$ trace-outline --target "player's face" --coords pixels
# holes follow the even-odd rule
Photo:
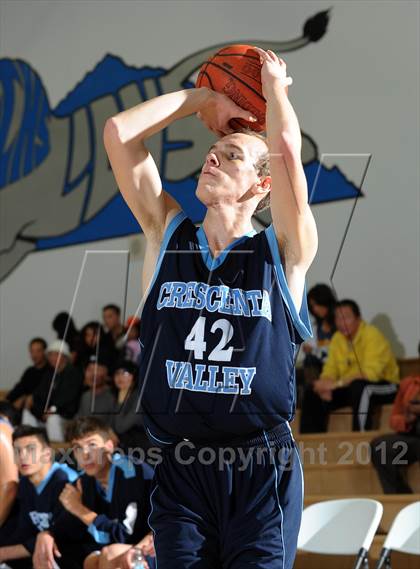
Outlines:
[[[356,316],[350,306],[341,306],[336,308],[335,313],[335,321],[337,329],[345,336],[349,338],[353,337],[356,333],[361,321],[360,317]]]
[[[216,206],[222,204],[236,204],[244,201],[245,196],[251,198],[253,197],[252,189],[260,182],[256,169],[257,160],[268,151],[264,141],[250,135],[239,133],[235,133],[226,136],[217,141],[209,150],[199,178],[196,193],[197,197],[207,206]]]
[[[49,464],[51,460],[51,452],[49,448],[44,446],[38,438],[34,436],[28,436],[17,439],[14,443],[14,447],[15,459],[20,475],[25,476],[31,476],[38,473],[47,463]]]
[[[109,456],[113,449],[113,442],[110,440],[106,440],[99,434],[93,433],[82,438],[72,441],[74,455],[79,468],[84,470],[90,476],[97,476],[109,462]]]

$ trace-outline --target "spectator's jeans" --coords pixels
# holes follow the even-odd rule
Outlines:
[[[352,431],[363,431],[372,429],[372,418],[375,405],[392,403],[398,388],[397,384],[384,381],[372,382],[362,379],[356,379],[347,386],[333,390],[332,395],[332,401],[323,401],[313,390],[313,386],[309,385],[305,389],[302,405],[300,433],[327,432],[328,416],[331,411],[347,406],[351,406],[353,419],[352,426]]]
[[[405,467],[418,461],[420,462],[420,436],[408,433],[398,433],[381,436],[371,441],[372,462],[378,474],[383,490],[385,494],[400,493],[412,493],[412,490],[407,483],[405,476]]]
[[[22,424],[28,425],[36,427],[43,427],[46,429],[48,436],[51,441],[56,441],[61,442],[65,440],[65,429],[67,422],[67,420],[57,414],[49,414],[45,423],[39,420],[28,410],[24,408],[22,415]]]

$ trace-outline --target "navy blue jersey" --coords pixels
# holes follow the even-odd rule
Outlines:
[[[113,457],[106,491],[94,477],[82,474],[80,478],[82,489],[82,502],[90,510],[98,514],[92,523],[87,527],[74,516],[66,511],[52,528],[52,532],[59,541],[78,541],[86,543],[92,542],[98,544],[99,549],[105,545],[113,543],[137,543],[150,531],[147,521],[150,511],[150,490],[154,472],[152,468],[146,464],[136,465],[128,458],[115,452]]]
[[[59,501],[59,496],[66,483],[76,481],[78,476],[77,472],[64,464],[53,463],[51,468],[42,482],[35,486],[27,477],[22,477],[19,482],[17,496],[18,516],[15,533],[7,540],[12,545],[22,544],[31,554],[34,550],[36,538],[38,533],[49,529],[64,509]]]
[[[306,289],[298,315],[287,284],[273,227],[259,233],[253,232],[236,240],[214,260],[202,227],[198,228],[180,211],[166,230],[155,272],[143,309],[140,341],[142,345],[140,368],[141,403],[148,434],[155,443],[166,445],[185,438],[195,441],[224,441],[272,428],[293,418],[295,408],[295,385],[294,360],[298,345],[312,334],[306,300]]]

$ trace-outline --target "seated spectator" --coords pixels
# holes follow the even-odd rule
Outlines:
[[[66,465],[60,465],[53,461],[53,453],[45,430],[24,425],[16,428],[13,434],[13,444],[20,477],[17,499],[19,506],[17,523],[14,532],[5,534],[0,528],[0,563],[4,563],[13,568],[17,567],[24,568],[32,566],[30,559],[34,549],[37,534],[53,525],[58,516],[63,509],[59,501],[59,497],[64,488],[66,483],[76,480],[78,474]]]
[[[416,462],[420,462],[420,376],[406,378],[402,381],[394,403],[390,420],[390,426],[396,433],[378,437],[371,442],[372,460],[385,494],[402,493],[413,493],[405,478],[405,467]]]
[[[12,438],[13,430],[18,420],[18,414],[15,408],[8,402],[4,401],[0,401],[0,527],[3,527],[12,510],[16,498],[18,479],[18,474],[14,458]]]
[[[332,338],[328,356],[319,379],[305,388],[302,406],[300,433],[323,432],[327,430],[328,416],[331,411],[348,405],[352,407],[354,431],[372,430],[372,418],[374,406],[392,402],[398,389],[399,373],[397,364],[388,342],[378,329],[362,320],[359,307],[353,300],[343,300],[336,305],[335,316],[337,331]]]
[[[40,338],[33,338],[29,344],[29,352],[33,365],[27,368],[19,381],[6,396],[6,399],[13,404],[18,409],[28,408],[32,406],[32,395],[35,389],[38,387],[43,376],[50,367],[47,359],[46,352],[47,345],[44,339]]]
[[[121,310],[117,305],[109,304],[103,307],[103,322],[106,333],[109,337],[120,356],[124,348],[125,338],[125,331],[121,319]]]
[[[110,336],[104,332],[104,330],[99,322],[91,321],[84,325],[81,332],[82,340],[80,350],[77,359],[78,366],[83,369],[86,367],[90,360],[91,356],[100,356],[102,360],[107,360],[109,370],[113,370],[117,358],[117,354],[112,340]]]
[[[66,438],[71,442],[78,467],[84,471],[76,486],[67,484],[59,498],[66,511],[52,528],[38,537],[34,559],[35,569],[42,569],[53,564],[55,552],[61,554],[61,558],[71,559],[81,566],[84,559],[90,555],[94,558],[105,545],[116,543],[137,543],[151,532],[146,522],[150,511],[150,492],[153,470],[146,464],[136,465],[127,458],[114,452],[114,444],[111,431],[102,421],[93,417],[77,418],[69,427]]]
[[[134,363],[128,360],[123,360],[117,366],[114,376],[114,384],[117,391],[117,411],[113,416],[111,425],[118,437],[121,448],[128,452],[128,449],[141,448],[145,450],[150,448],[151,444],[146,434],[143,424],[143,417],[138,407],[139,402],[138,379],[138,368]]]
[[[33,393],[33,404],[31,408],[24,411],[24,421],[35,426],[41,426],[45,423],[48,435],[52,440],[59,441],[64,440],[64,431],[67,421],[74,417],[78,409],[83,383],[81,371],[70,363],[71,354],[66,343],[56,339],[47,347],[47,356],[51,369],[44,374],[39,386]]]
[[[112,420],[112,416],[115,412],[116,404],[116,399],[108,384],[109,375],[108,362],[100,357],[91,356],[90,361],[85,369],[84,380],[84,386],[88,388],[82,395],[77,416],[98,415],[103,422],[110,426]]]
[[[77,357],[81,344],[81,336],[75,325],[73,320],[67,312],[60,312],[55,317],[51,325],[57,334],[57,339],[64,340],[68,344],[71,354],[71,359],[73,364],[77,364]]]
[[[302,349],[305,354],[303,365],[305,372],[305,379],[310,381],[318,378],[328,354],[329,347],[332,337],[336,330],[335,321],[335,309],[336,301],[332,290],[327,285],[319,284],[310,289],[307,296],[309,310],[314,320],[312,328],[314,333],[312,339],[303,343]]]
[[[125,353],[124,357],[139,366],[139,360],[141,349],[139,337],[140,335],[140,319],[134,316],[130,316],[127,320],[125,325],[126,329],[126,334]]]

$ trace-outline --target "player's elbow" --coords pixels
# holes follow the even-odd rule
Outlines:
[[[121,143],[121,139],[119,131],[118,124],[116,117],[111,117],[106,120],[103,131],[103,139],[104,145],[107,150],[113,145],[117,143]]]

